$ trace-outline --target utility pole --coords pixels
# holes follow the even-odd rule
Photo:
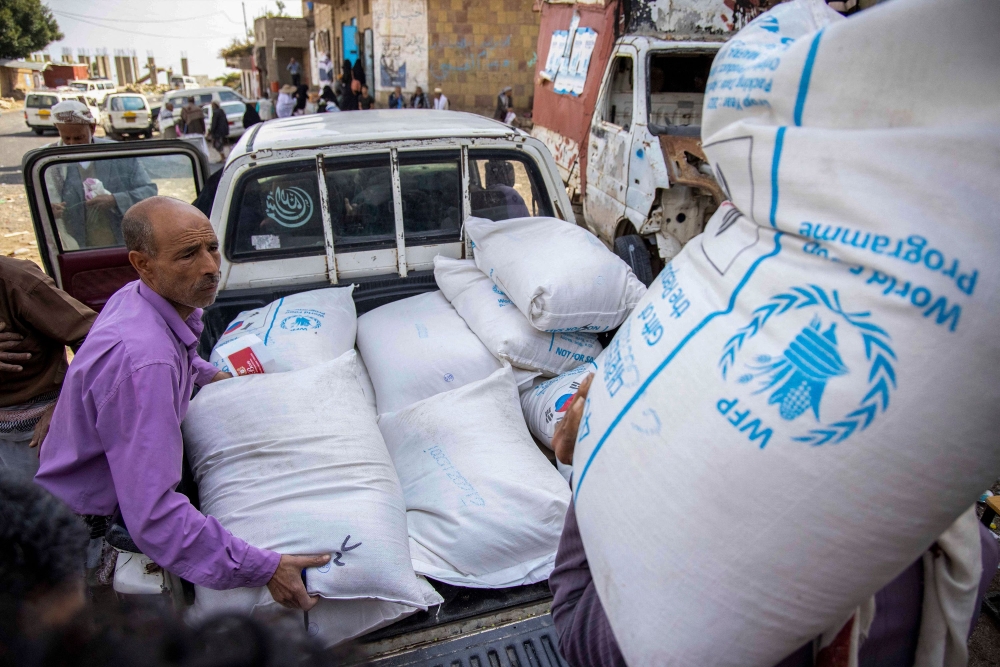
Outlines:
[[[249,40],[250,33],[248,27],[246,16],[245,6],[245,2],[241,2],[242,9],[243,13],[243,19],[245,31],[245,39]]]

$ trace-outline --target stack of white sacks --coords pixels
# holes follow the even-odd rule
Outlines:
[[[617,328],[646,291],[627,266],[583,228],[552,218],[526,218],[499,222],[470,218],[465,228],[474,245],[476,260],[435,259],[435,278],[441,290],[390,303],[356,318],[351,287],[305,292],[239,315],[220,339],[210,359],[221,369],[254,374],[206,387],[193,401],[183,430],[204,511],[253,545],[285,553],[341,553],[333,565],[307,573],[308,590],[324,598],[308,618],[328,645],[353,637],[442,600],[421,575],[460,586],[498,588],[534,583],[549,578],[571,490],[530,435],[549,447],[554,427],[576,385],[602,350],[595,333]],[[266,588],[223,591],[197,590],[196,611],[267,609],[275,604]]]

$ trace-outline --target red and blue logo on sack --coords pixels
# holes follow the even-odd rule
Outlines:
[[[245,322],[241,320],[231,324],[230,327],[225,330],[222,335],[227,335],[238,330]]]
[[[557,399],[555,403],[555,412],[560,413],[565,412],[569,409],[576,394],[564,394]]]

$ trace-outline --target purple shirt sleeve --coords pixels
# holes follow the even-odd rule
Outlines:
[[[214,365],[203,359],[195,353],[192,353],[190,359],[194,376],[194,383],[200,387],[203,387],[210,383],[215,376],[220,372]]]
[[[123,517],[137,546],[160,566],[196,584],[214,589],[263,586],[269,581],[277,567],[281,555],[254,547],[226,531],[216,518],[199,513],[185,496],[175,491],[181,477],[183,444],[179,425],[181,420],[174,390],[178,384],[175,368],[165,363],[154,363],[136,369],[98,409],[96,425],[105,450]]]

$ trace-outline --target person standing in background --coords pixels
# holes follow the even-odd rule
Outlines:
[[[360,109],[360,83],[356,80],[352,80],[349,88],[345,89],[340,101],[340,111],[351,111]]]
[[[342,73],[337,82],[340,84],[340,91],[335,91],[339,96],[350,89],[351,82],[353,79],[352,67],[349,60],[345,59],[342,65]]]
[[[394,90],[390,95],[388,99],[388,109],[402,109],[407,107],[406,101],[400,86],[395,86]]]
[[[513,101],[511,96],[512,86],[507,86],[501,90],[497,97],[497,105],[493,117],[493,119],[504,123],[509,110],[513,110]]]
[[[410,107],[416,109],[425,109],[429,108],[428,100],[423,92],[422,87],[417,86],[410,102]]]
[[[298,87],[301,83],[301,65],[293,56],[285,67],[291,76],[293,86]]]
[[[450,107],[448,98],[444,95],[442,90],[439,86],[434,89],[434,97],[433,108],[436,110],[449,110]]]
[[[185,127],[184,134],[192,134],[205,135],[206,133],[203,110],[196,104],[194,97],[188,97],[187,102],[182,110],[181,116]]]
[[[363,50],[359,48],[359,54],[357,59],[352,68],[353,79],[358,81],[361,86],[367,85],[366,76],[364,68],[362,64],[363,60]]]
[[[257,106],[257,111],[260,121],[266,121],[276,117],[274,103],[270,100],[267,92],[264,92],[258,101]]]
[[[0,467],[17,479],[30,482],[38,468],[38,449],[33,449],[43,439],[68,367],[65,347],[78,350],[97,317],[97,313],[56,287],[55,283],[34,262],[0,256],[0,386],[4,387],[0,395]]]
[[[244,114],[242,120],[243,129],[247,129],[256,124],[261,122],[261,118],[255,109],[254,105],[248,104],[245,108]]]
[[[211,103],[212,112],[210,129],[209,134],[212,140],[212,144],[216,151],[225,159],[225,149],[229,133],[229,129],[227,115],[216,100]]]
[[[370,95],[369,90],[367,85],[361,85],[361,94],[359,98],[360,108],[363,110],[368,110],[374,108],[375,104],[374,98]]]
[[[295,100],[294,95],[297,89],[291,85],[286,85],[280,89],[277,101],[275,106],[277,118],[284,118],[292,115],[295,107]]]
[[[172,103],[168,101],[162,105],[158,116],[161,138],[164,139],[170,139],[178,137],[175,125],[174,112],[174,107]]]

